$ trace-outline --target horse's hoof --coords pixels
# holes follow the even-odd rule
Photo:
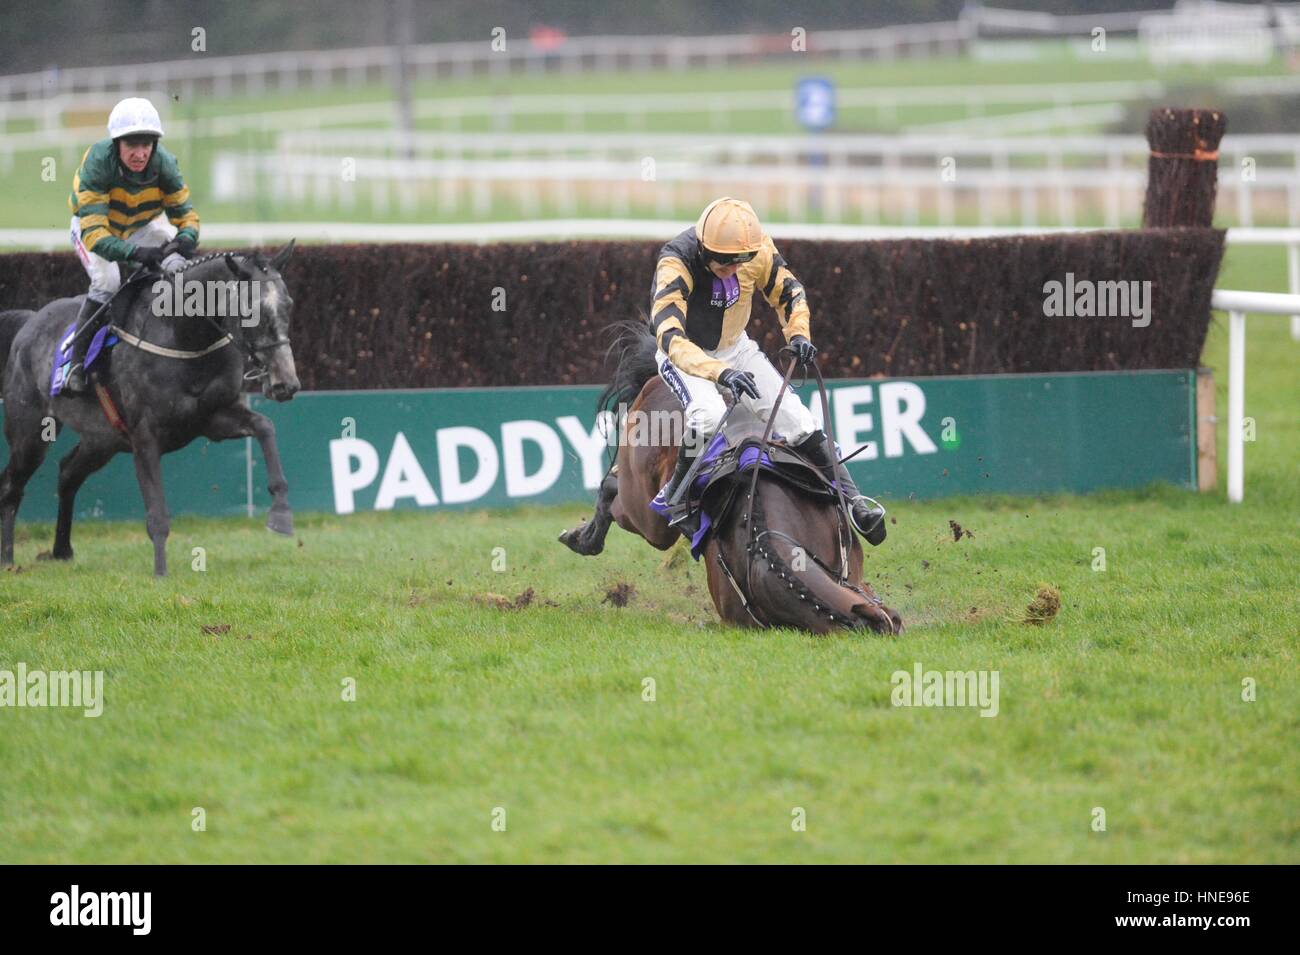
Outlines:
[[[589,525],[584,524],[563,533],[557,539],[573,551],[582,556],[593,556],[600,553],[602,548],[594,546],[587,536],[583,533]]]
[[[293,513],[287,510],[279,512],[272,510],[268,515],[266,526],[268,530],[281,535],[290,536],[294,535]]]

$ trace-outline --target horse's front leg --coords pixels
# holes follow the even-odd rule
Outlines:
[[[268,514],[266,527],[274,532],[286,535],[294,534],[293,515],[288,500],[288,484],[283,471],[277,444],[274,424],[268,417],[253,411],[241,402],[213,413],[209,420],[204,436],[217,441],[237,437],[256,437],[263,453],[268,475],[268,490],[272,497],[272,505]]]
[[[146,510],[146,528],[154,547],[154,575],[160,577],[167,575],[166,542],[170,532],[170,519],[164,493],[161,468],[161,452],[158,440],[149,428],[143,427],[133,430],[134,461],[137,478]]]
[[[593,556],[602,552],[608,530],[612,521],[611,507],[618,493],[619,485],[619,478],[615,469],[606,474],[599,487],[593,519],[561,534],[559,540],[575,552],[585,556]]]

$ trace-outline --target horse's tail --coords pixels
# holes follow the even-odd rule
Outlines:
[[[607,352],[607,360],[617,352],[618,358],[613,377],[598,397],[597,410],[616,410],[621,403],[629,404],[636,398],[644,384],[657,374],[655,355],[657,347],[656,341],[645,321],[625,320],[614,324],[611,328],[616,337]]]
[[[0,311],[0,376],[1,378],[13,343],[21,327],[36,313],[29,310],[12,310],[8,311]]]

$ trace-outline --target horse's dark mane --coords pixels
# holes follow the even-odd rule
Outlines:
[[[613,336],[613,341],[606,353],[606,363],[617,353],[618,357],[612,380],[602,391],[597,402],[597,410],[615,410],[620,403],[632,403],[646,382],[657,374],[655,356],[657,345],[646,321],[626,320],[611,325],[608,330]]]

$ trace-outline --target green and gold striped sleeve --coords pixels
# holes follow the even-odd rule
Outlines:
[[[810,315],[804,288],[792,273],[770,238],[765,235],[763,249],[755,261],[760,265],[758,283],[764,297],[778,313],[787,342],[797,335],[801,335],[810,340]]]
[[[187,232],[197,244],[199,234],[199,217],[191,202],[190,191],[180,173],[179,166],[173,159],[165,165],[161,179],[163,206],[170,222],[178,228],[178,235]]]
[[[86,177],[86,162],[91,150],[87,150],[80,167],[74,175],[72,192],[69,197],[69,205],[73,213],[79,218],[82,244],[87,250],[111,261],[125,261],[131,250],[130,244],[113,234],[109,226],[110,199],[107,184],[101,184],[95,181],[93,175]]]
[[[723,363],[710,357],[685,334],[686,311],[693,284],[689,269],[681,259],[673,256],[665,256],[659,260],[656,270],[650,325],[659,347],[677,368],[687,374],[714,380],[728,367]]]

